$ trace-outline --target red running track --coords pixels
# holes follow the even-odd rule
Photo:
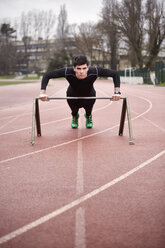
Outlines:
[[[42,128],[42,137],[36,137],[35,146],[31,146],[32,100],[39,94],[40,83],[1,87],[0,110],[0,201],[0,247],[9,248],[72,248],[163,248],[165,243],[165,199],[164,195],[165,181],[165,88],[143,85],[121,85],[122,94],[129,99],[135,145],[129,145],[127,122],[125,125],[123,138],[118,136],[118,131],[122,104],[122,100],[117,102],[111,102],[107,100],[97,100],[93,112],[94,127],[90,130],[85,128],[84,110],[80,109],[79,130],[72,130],[70,126],[71,119],[70,110],[65,100],[45,102],[40,102],[40,109]],[[61,80],[50,83],[47,91],[50,96],[65,96],[67,83]],[[98,96],[110,96],[113,92],[113,83],[98,80],[95,84]]]

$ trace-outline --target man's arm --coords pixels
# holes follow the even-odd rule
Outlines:
[[[48,99],[48,95],[46,93],[46,88],[50,79],[55,78],[65,77],[65,74],[66,68],[60,68],[62,69],[53,70],[55,71],[48,72],[44,74],[42,79],[41,84],[40,99],[43,101],[47,101]]]
[[[114,92],[113,97],[112,95],[114,101],[119,100],[120,98],[120,77],[117,71],[104,68],[98,67],[98,77],[111,77],[113,78],[114,86]]]

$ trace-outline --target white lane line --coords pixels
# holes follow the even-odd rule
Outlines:
[[[5,160],[1,160],[0,163],[0,164],[12,161],[18,159],[26,157],[32,155],[36,154],[53,149],[59,147],[63,146],[64,145],[70,144],[78,141],[81,140],[92,137],[96,135],[104,133],[113,129],[120,126],[118,125],[120,124],[117,124],[109,128],[101,130],[101,131],[90,134],[91,135],[84,136],[80,138],[79,138],[66,142],[56,145],[52,146],[39,150],[38,150],[34,152],[27,153],[22,155],[10,158]],[[142,113],[135,117],[130,120],[134,120],[144,115],[151,110],[152,106],[152,103],[148,100],[147,99],[145,100],[149,102],[149,104],[150,104],[148,109]],[[145,99],[144,97],[143,99]]]
[[[1,117],[1,120],[12,118],[21,117],[29,115],[31,116],[32,115],[32,111],[31,111],[21,114],[7,116]],[[65,106],[59,106],[55,107],[51,107],[46,109],[42,109],[41,112],[42,113],[54,110],[62,108],[65,108]]]
[[[17,133],[18,132],[28,130],[33,128],[31,127],[26,127],[24,128],[15,130],[2,133],[0,133],[0,136],[10,134]],[[49,122],[48,122],[41,124],[41,127],[47,125],[57,123],[63,121],[71,119],[69,118],[71,117],[68,117],[61,119]]]
[[[13,122],[19,118],[19,116],[15,117],[13,117],[12,120],[7,121],[3,126],[0,126],[0,129],[2,129]]]
[[[39,150],[32,152],[27,153],[25,154],[10,158],[5,160],[1,160],[0,163],[1,164],[8,162],[10,162],[14,160],[26,157],[32,155],[40,153],[46,151],[56,148],[66,145],[76,142],[80,140],[81,140],[92,137],[99,134],[106,132],[115,128],[119,126],[119,124],[118,124],[116,125],[115,125],[109,128],[102,130],[98,132],[93,133],[89,135],[84,136],[76,139],[72,140],[59,144],[52,146]]]
[[[165,129],[161,127],[149,119],[143,116],[142,117],[142,118],[157,128],[164,132],[165,132]],[[136,111],[132,111],[133,113],[138,114]]]
[[[162,131],[165,132],[165,129],[164,129],[156,124],[152,121],[145,117],[141,115],[135,111],[131,111],[138,115],[139,118],[141,116],[142,116],[142,118],[149,122],[154,126],[158,128]],[[147,113],[151,110],[153,105],[152,106],[152,102],[148,99],[143,97],[137,97],[140,98],[148,102],[149,103],[149,107],[148,110],[146,110],[143,114],[143,115]],[[131,120],[135,120],[137,117],[136,117]]]
[[[77,209],[75,215],[76,213],[75,224],[75,248],[86,248],[86,238],[85,219],[85,209],[81,207]],[[83,153],[82,140],[79,140],[77,143],[77,167],[76,186],[76,192],[77,196],[80,196],[84,191],[84,185],[83,166]],[[82,126],[82,121],[80,118],[79,124],[80,128],[78,131],[78,137],[80,138],[82,135],[81,124]]]
[[[0,133],[0,136],[3,135],[11,134],[16,133],[18,132],[28,130],[33,128],[31,127],[26,127],[24,128],[15,130],[2,133]],[[53,124],[59,122],[67,120],[68,120],[72,117],[68,116],[70,117],[62,118],[64,119],[59,119],[54,121],[43,123],[42,122],[41,127],[47,125]],[[93,113],[104,109],[110,106],[113,102],[112,101],[102,107],[98,108],[94,110],[93,109]],[[50,110],[55,110],[53,109],[63,108],[64,106],[60,107],[57,107],[45,110],[41,110],[43,111],[40,113]],[[98,90],[101,92],[103,91]],[[103,95],[107,96],[106,94]]]
[[[147,110],[142,114],[141,114],[136,117],[132,118],[132,120],[134,120],[142,116],[142,118],[150,123],[154,126],[158,128],[162,131],[165,132],[165,129],[157,125],[157,124],[145,117],[143,115],[147,113],[151,110],[153,105],[152,106],[152,102],[148,99],[143,97],[137,97],[140,98],[148,102],[149,103],[149,107],[148,110]],[[136,112],[137,111],[131,111],[135,113],[136,114],[140,114]]]
[[[76,210],[76,218],[75,235],[75,248],[86,248],[86,238],[85,221],[85,212],[84,208],[81,207]]]
[[[71,209],[74,207],[79,205],[87,200],[108,189],[112,186],[116,184],[130,176],[151,163],[165,154],[165,150],[162,150],[162,151],[146,161],[142,163],[136,167],[120,176],[111,181],[106,184],[103,185],[97,189],[79,198],[48,214],[14,231],[5,235],[0,238],[0,244],[4,243],[38,226],[48,221],[53,218],[54,218]]]
[[[26,112],[28,113],[24,113],[22,114],[16,115],[5,117],[6,120],[6,118],[10,118],[12,117],[13,119],[8,121],[7,123],[2,126],[0,126],[0,130],[1,129],[5,127],[9,124],[15,121],[16,120],[18,120],[18,118],[28,115],[32,115],[32,112]],[[46,112],[57,109],[63,108],[66,106],[57,106],[59,107],[49,108],[41,111],[41,113]],[[15,131],[8,131],[10,132],[5,132],[0,134],[1,135],[15,133]],[[31,127],[29,127],[20,129],[18,130],[21,131],[29,129]],[[53,97],[57,92],[52,95],[49,97]],[[3,117],[2,120],[4,119]],[[61,91],[60,89],[59,91]]]
[[[77,195],[81,195],[79,194],[83,193],[84,189],[83,171],[83,162],[82,147],[82,140],[78,141],[77,157],[78,161],[77,162],[77,174],[76,191]]]
[[[30,112],[24,112],[26,113],[19,114],[8,116],[2,117],[1,119],[3,120],[4,119],[18,117],[22,117],[28,115],[32,115],[32,111],[28,111]],[[50,107],[46,109],[42,109],[41,112],[45,112],[57,109],[66,107],[64,106],[59,106],[55,107]]]
[[[149,108],[148,109],[137,116],[131,119],[134,120],[144,115],[149,112],[152,108],[152,102],[148,99],[143,97],[139,97],[138,95],[138,97],[134,95],[134,97],[135,97],[145,100],[143,101],[147,101],[149,104]]]
[[[157,128],[164,132],[165,132],[165,129],[161,127],[152,121],[147,118],[143,116],[142,118],[150,123]]]
[[[22,105],[27,106],[32,105],[32,101],[31,103],[26,103],[26,104],[20,103],[19,102],[17,106],[13,106],[12,109],[14,108],[15,109],[16,108],[17,109],[23,106],[21,105],[24,104]],[[57,91],[54,91],[56,92],[49,96],[52,97],[56,95],[60,96],[58,94],[58,93],[66,89],[64,86],[63,88]],[[0,111],[5,112],[8,110],[12,111],[11,110],[11,107],[5,107],[7,108],[0,109]],[[11,116],[7,116],[6,118],[11,117],[16,117],[12,115]],[[34,95],[31,99],[33,100],[35,97]],[[20,114],[22,115],[20,116],[24,115],[25,114]],[[24,113],[27,114],[29,113]]]
[[[76,191],[77,195],[79,195],[84,192],[84,188],[83,171],[83,157],[82,144],[82,140],[79,140],[77,144],[77,168],[76,185]],[[82,133],[81,130],[81,121],[79,121],[80,130],[79,128],[78,133],[78,138],[81,138]]]

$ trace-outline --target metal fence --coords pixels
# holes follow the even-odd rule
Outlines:
[[[120,76],[124,77],[142,77],[143,79],[143,83],[146,84],[151,84],[153,83],[157,85],[163,83],[165,83],[165,65],[163,61],[159,61],[155,63],[155,76],[154,81],[156,82],[152,82],[151,77],[150,69],[146,67],[137,69],[132,67],[133,68],[126,68],[125,70],[121,71],[119,71]]]
[[[158,84],[165,83],[165,65],[163,61],[159,61],[155,63],[155,84]]]

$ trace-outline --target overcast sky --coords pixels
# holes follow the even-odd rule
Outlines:
[[[79,24],[83,22],[93,21],[94,22],[98,20],[99,19],[99,15],[102,5],[102,0],[0,0],[0,20],[9,19],[19,18],[22,12],[27,12],[30,10],[48,10],[52,9],[56,15],[57,16],[58,16],[60,8],[61,5],[65,4],[68,16],[68,20],[69,24],[75,23]]]

